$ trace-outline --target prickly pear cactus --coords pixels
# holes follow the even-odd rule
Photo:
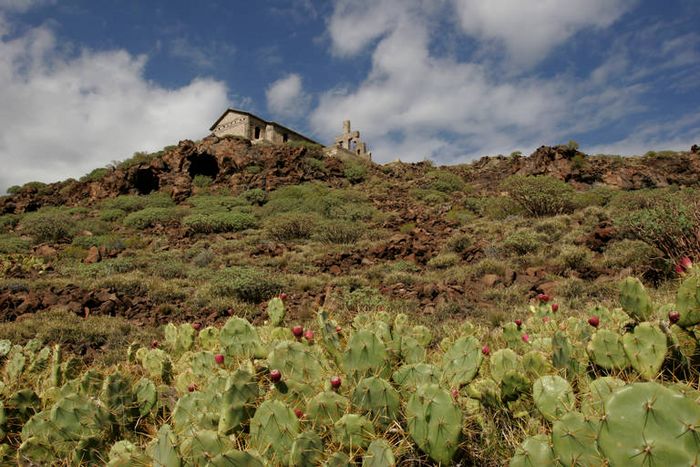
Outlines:
[[[151,457],[154,467],[181,467],[182,461],[176,449],[177,439],[175,435],[172,431],[170,425],[165,424],[160,428],[156,437],[147,450],[148,455]]]
[[[383,439],[377,439],[371,442],[362,460],[362,467],[393,467],[396,463],[394,454],[388,442]]]
[[[520,358],[512,349],[507,348],[505,349],[501,349],[493,353],[489,361],[489,367],[491,376],[493,380],[500,384],[506,372],[522,370],[520,363]]]
[[[257,383],[251,374],[243,370],[239,369],[226,379],[226,384],[221,399],[221,409],[218,428],[219,432],[227,435],[242,429],[254,412],[255,408],[255,402],[260,392]]]
[[[480,341],[472,336],[459,338],[449,349],[443,356],[442,362],[443,378],[449,386],[458,387],[468,383],[474,379],[480,368],[483,358]]]
[[[591,381],[588,386],[588,390],[581,394],[581,412],[588,417],[601,417],[604,413],[604,406],[605,402],[614,391],[624,386],[625,382],[617,378],[611,377],[597,378]]]
[[[9,354],[9,356],[5,365],[5,377],[8,384],[17,384],[23,372],[24,372],[27,361],[21,346],[13,346]]]
[[[628,277],[621,282],[620,287],[620,302],[624,311],[631,317],[639,321],[647,321],[650,317],[653,311],[653,304],[648,293],[639,279],[632,277]]]
[[[283,403],[277,400],[267,400],[258,407],[250,423],[250,445],[272,461],[286,465],[294,441],[299,433],[299,422],[293,411]]]
[[[510,462],[509,467],[555,467],[560,464],[555,460],[554,454],[551,448],[549,438],[545,435],[536,435],[525,440],[516,450],[515,454]]]
[[[269,320],[269,324],[274,327],[280,326],[284,320],[285,314],[285,309],[284,302],[278,297],[276,297],[271,299],[268,303],[267,308],[267,312]]]
[[[625,334],[622,339],[624,350],[633,368],[644,378],[648,380],[655,379],[659,373],[663,364],[667,351],[667,344],[666,335],[659,329],[650,323],[642,323],[635,327],[633,333]]]
[[[178,326],[170,323],[165,326],[165,339],[168,346],[174,355],[179,355],[191,349],[194,343],[196,330],[195,332],[191,325],[184,323]]]
[[[425,363],[417,363],[419,364],[405,365],[394,372],[392,376],[392,380],[401,387],[402,391],[413,391],[419,384],[435,383],[435,384],[439,383],[441,372],[436,366]]]
[[[555,421],[565,414],[574,410],[575,404],[575,397],[572,389],[569,383],[561,377],[556,375],[549,375],[538,378],[533,385],[533,398],[536,406],[544,418],[550,421]]]
[[[676,302],[677,310],[680,314],[680,318],[677,324],[682,327],[688,327],[700,324],[700,274],[695,274],[691,275],[682,282],[677,292]]]
[[[349,456],[343,452],[337,452],[330,455],[323,465],[325,467],[353,467],[354,465],[350,460]]]
[[[630,363],[619,335],[607,329],[600,329],[594,334],[587,347],[587,350],[591,361],[600,367],[609,370],[621,370],[627,368]]]
[[[290,456],[289,465],[297,467],[313,467],[319,465],[324,452],[323,443],[321,439],[317,433],[312,431],[308,431],[300,434],[295,439],[290,452]]]
[[[506,402],[517,400],[522,394],[529,392],[531,385],[530,380],[521,371],[510,370],[504,374],[501,380],[501,387],[500,385],[502,399]]]
[[[426,357],[426,348],[420,344],[417,339],[410,336],[403,336],[398,341],[398,352],[400,355],[402,360],[407,364],[419,363],[425,361]]]
[[[606,465],[604,460],[597,447],[597,437],[600,426],[600,422],[596,419],[587,419],[583,414],[576,412],[568,412],[553,424],[552,435],[552,442],[555,455],[564,466],[583,466]]]
[[[122,426],[129,426],[139,415],[136,398],[131,388],[131,383],[118,371],[107,376],[103,383],[100,399],[115,418],[118,424]]]
[[[149,378],[142,378],[134,385],[133,390],[138,405],[139,415],[143,417],[147,416],[153,409],[156,405],[158,401],[158,393],[155,384]]]
[[[697,428],[700,424],[700,407],[694,400],[654,382],[630,384],[615,391],[605,403],[605,422],[602,424],[598,439],[598,445],[601,452],[610,462],[610,466],[644,466],[697,465],[700,460],[700,453]]]
[[[191,436],[184,437],[179,448],[183,461],[188,465],[207,465],[211,460],[228,452],[234,450],[235,446],[233,442],[230,438],[212,430],[202,430],[194,432]]]
[[[141,362],[151,378],[158,379],[167,384],[172,381],[173,374],[172,370],[173,366],[170,357],[161,349],[150,349],[145,352]]]
[[[332,434],[334,441],[341,445],[345,449],[351,452],[358,449],[365,449],[369,444],[371,439],[376,435],[372,423],[366,417],[355,414],[347,414],[342,417],[333,425]]]
[[[220,342],[219,337],[220,332],[219,329],[211,326],[208,326],[200,331],[198,337],[199,343],[204,350],[212,351],[218,348]]]
[[[444,464],[449,464],[456,453],[460,441],[462,430],[462,413],[459,407],[455,403],[449,393],[437,385],[431,384],[419,386],[406,405],[406,415],[409,433],[419,448],[435,461]]]
[[[522,360],[522,366],[527,377],[531,379],[535,379],[541,376],[553,373],[554,369],[547,359],[547,356],[542,352],[534,350],[523,355]]]
[[[173,410],[172,415],[173,429],[179,435],[191,435],[191,433],[201,429],[208,430],[217,430],[219,422],[219,413],[221,396],[198,391],[183,395],[177,402]]]
[[[221,346],[228,357],[244,356],[245,357],[264,357],[265,353],[261,342],[257,332],[253,326],[245,319],[237,317],[231,317],[221,329],[219,336]]]
[[[563,370],[565,375],[568,379],[572,379],[579,369],[579,365],[574,355],[574,350],[571,345],[570,340],[564,332],[560,331],[556,331],[553,336],[552,341],[552,364],[556,369]]]
[[[503,325],[503,337],[507,344],[508,348],[515,349],[519,348],[523,344],[522,339],[522,329],[512,322],[510,322]]]
[[[332,425],[340,419],[348,410],[350,406],[350,402],[347,398],[332,391],[327,391],[318,394],[309,401],[307,405],[307,409],[306,413],[308,418],[314,425],[318,429]]]
[[[267,358],[270,369],[278,369],[286,379],[291,379],[306,383],[320,381],[320,377],[322,370],[321,362],[323,362],[323,358],[320,354],[316,353],[307,345],[297,342],[284,341],[277,344]]]
[[[354,333],[349,340],[343,358],[343,367],[347,375],[354,380],[358,381],[364,377],[376,375],[384,378],[389,377],[391,368],[389,358],[386,347],[375,334],[368,330],[363,329]]]
[[[128,467],[134,465],[147,465],[150,461],[143,451],[131,442],[127,440],[121,440],[117,442],[110,448],[108,458],[109,462],[107,463],[108,467]]]
[[[357,384],[353,393],[352,400],[353,405],[361,409],[381,428],[386,428],[398,418],[400,406],[400,400],[398,392],[386,381],[381,378],[375,377],[370,377],[362,380]]]

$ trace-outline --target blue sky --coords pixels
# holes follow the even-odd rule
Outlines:
[[[445,165],[518,150],[527,154],[540,145],[576,140],[587,153],[640,154],[648,150],[685,149],[700,141],[700,35],[700,2],[693,0],[427,0],[113,1],[0,0],[0,192],[10,185],[31,180],[51,181],[80,175],[139,150],[155,150],[184,138],[198,139],[206,135],[211,122],[229,106],[239,107],[299,130],[323,142],[330,142],[347,117],[367,140],[377,162],[432,160]]]

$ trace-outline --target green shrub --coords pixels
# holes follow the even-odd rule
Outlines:
[[[50,242],[58,242],[64,240],[71,240],[75,233],[76,225],[75,220],[63,210],[50,208],[44,208],[36,212],[30,213],[24,216],[20,223],[20,229],[33,237],[35,243]]]
[[[449,238],[447,242],[447,249],[452,252],[459,254],[464,253],[468,248],[472,246],[473,242],[472,234],[466,233],[456,233]]]
[[[520,229],[508,235],[502,242],[502,248],[507,252],[518,255],[523,255],[536,252],[546,243],[546,237],[541,234],[539,234],[530,229]]]
[[[122,219],[127,215],[126,211],[119,209],[105,209],[100,212],[98,216],[99,219],[106,222],[114,222]]]
[[[123,221],[125,226],[141,230],[155,226],[157,224],[168,224],[177,220],[180,216],[179,210],[172,208],[159,208],[151,207],[134,212],[125,217]]]
[[[9,194],[16,194],[20,192],[21,190],[21,186],[17,185],[13,185],[13,186],[8,187],[6,191]]]
[[[263,168],[261,166],[255,165],[248,165],[250,166],[246,166],[244,170],[248,173],[251,174],[257,174],[261,172],[262,172]]]
[[[324,160],[322,160],[312,157],[306,157],[303,161],[305,166],[313,170],[324,173],[328,173],[328,169],[326,165]]]
[[[13,229],[18,225],[20,218],[19,216],[10,214],[0,216],[0,233],[8,232]]]
[[[345,163],[345,165],[343,173],[345,178],[353,184],[362,182],[366,179],[368,171],[366,165],[360,162],[354,161],[350,161]]]
[[[48,194],[51,190],[51,186],[43,182],[36,181],[32,181],[24,184],[21,189],[24,190],[29,190],[34,191],[38,194]]]
[[[216,257],[215,253],[208,249],[204,249],[196,254],[196,255],[192,257],[192,262],[196,267],[204,268],[208,266]]]
[[[584,247],[572,245],[565,245],[561,250],[557,260],[564,268],[579,271],[583,271],[590,267],[591,263],[592,255],[591,251]]]
[[[669,259],[674,260],[684,256],[697,257],[700,253],[700,195],[694,190],[684,190],[673,192],[669,191],[656,195],[654,204],[648,207],[634,211],[618,211],[614,219],[615,225],[619,228],[622,235],[630,238],[644,241],[649,245],[660,249]]]
[[[284,285],[282,281],[276,278],[270,274],[254,268],[244,267],[237,268],[228,268],[217,272],[211,282],[211,293],[216,296],[225,297],[231,297],[245,302],[254,303],[259,303],[271,298],[282,290]]]
[[[5,254],[24,253],[28,252],[30,247],[30,243],[26,240],[19,238],[15,236],[7,235],[0,235],[0,254]]]
[[[572,199],[574,188],[564,182],[549,176],[525,176],[515,175],[507,178],[501,185],[502,189],[508,192],[509,196],[516,202],[529,214],[533,216],[542,216],[555,215],[570,212],[575,208]]]
[[[246,191],[242,193],[241,197],[246,200],[249,204],[254,205],[262,206],[267,202],[268,196],[267,192],[261,189],[257,188],[255,189],[251,189]]]
[[[338,220],[336,221],[326,221],[317,226],[313,235],[314,239],[324,243],[341,244],[355,244],[364,234],[366,229],[363,223]]]
[[[611,268],[618,269],[631,268],[631,275],[638,276],[646,276],[653,272],[663,268],[663,253],[655,247],[648,244],[640,240],[623,239],[623,240],[609,244],[604,253],[604,266]]]
[[[111,170],[107,168],[96,168],[89,173],[80,178],[80,182],[94,182],[102,180]]]
[[[138,211],[147,208],[164,208],[176,206],[174,202],[167,194],[157,193],[147,195],[121,195],[115,198],[103,200],[100,206],[103,209],[119,209],[128,213]]]
[[[211,186],[213,182],[213,179],[209,176],[198,174],[199,175],[195,175],[192,181],[193,186],[197,187],[198,188],[203,189],[207,188]]]
[[[181,223],[195,233],[212,233],[235,232],[255,227],[257,224],[255,217],[251,214],[240,212],[222,212],[210,214],[195,214],[185,217]]]
[[[502,220],[512,216],[524,215],[525,211],[522,206],[507,196],[487,196],[483,197],[470,197],[465,200],[465,207],[476,214],[495,220]]]
[[[444,193],[452,193],[456,191],[461,191],[465,189],[465,183],[463,179],[457,175],[445,170],[434,170],[425,175],[426,188]]]
[[[410,195],[417,200],[422,201],[429,205],[444,203],[448,202],[450,200],[449,196],[445,193],[440,191],[429,189],[414,189],[410,191]]]
[[[132,167],[142,164],[150,164],[150,162],[161,155],[161,152],[151,153],[144,152],[140,151],[141,152],[135,152],[132,157],[121,162],[117,163],[117,168],[123,170],[127,170]]]
[[[115,250],[120,251],[125,249],[126,247],[125,241],[120,237],[112,234],[106,235],[78,236],[72,240],[72,245],[80,248],[87,249],[94,246],[99,247],[103,246],[108,250]]]
[[[158,277],[165,279],[183,279],[188,277],[188,265],[178,258],[170,255],[159,255],[152,260],[149,264],[148,269],[151,273]]]
[[[279,215],[271,218],[266,222],[265,227],[268,236],[272,239],[279,241],[286,241],[306,239],[310,238],[313,233],[319,221],[318,216],[313,214],[295,213],[288,213]]]
[[[332,189],[318,183],[306,183],[308,184],[286,186],[269,193],[269,200],[263,209],[264,214],[271,216],[281,213],[297,212],[306,213],[315,213],[328,219],[344,219],[348,220],[367,219],[375,215],[376,211],[369,203],[365,194],[358,191],[347,189],[342,190]]]
[[[440,254],[430,259],[427,264],[430,268],[437,269],[445,269],[449,268],[458,264],[461,258],[458,254],[452,252]]]
[[[188,198],[187,203],[194,208],[193,212],[197,214],[207,214],[237,210],[241,207],[252,204],[243,198],[225,195],[221,196],[217,195],[196,195]]]

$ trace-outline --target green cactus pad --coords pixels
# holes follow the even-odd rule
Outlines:
[[[176,403],[172,413],[173,430],[178,434],[189,433],[199,430],[216,430],[219,423],[220,396],[213,397],[203,392],[197,391],[183,395]]]
[[[458,448],[462,432],[462,413],[448,392],[436,385],[431,384],[419,386],[408,402],[406,408],[406,415],[409,433],[419,448],[435,461],[440,463],[449,464]]]
[[[419,384],[439,383],[440,377],[440,370],[436,366],[425,363],[417,363],[419,364],[405,365],[394,372],[391,379],[404,390],[410,391],[415,389]]]
[[[534,350],[523,355],[522,360],[522,367],[525,372],[525,374],[528,378],[535,379],[544,375],[553,373],[554,369],[547,359],[547,356],[542,352]]]
[[[635,327],[634,332],[625,334],[622,339],[624,350],[633,368],[644,378],[648,380],[654,379],[659,373],[663,364],[667,351],[667,342],[666,335],[659,329],[650,323],[642,323]]]
[[[169,356],[161,349],[152,349],[145,352],[141,361],[142,364],[151,378],[158,379],[167,385],[172,379],[173,374],[172,371],[172,362]]]
[[[333,425],[332,434],[334,441],[341,445],[345,449],[351,452],[359,448],[364,450],[369,444],[371,439],[376,435],[372,423],[366,417],[355,414],[347,414],[342,417]]]
[[[212,351],[216,350],[219,346],[220,341],[219,336],[220,332],[219,329],[211,326],[208,326],[200,331],[198,337],[199,343],[202,348],[206,350]]]
[[[522,370],[520,362],[520,357],[512,350],[507,348],[505,349],[501,349],[493,353],[489,361],[489,366],[491,377],[493,380],[500,384],[506,372]]]
[[[370,444],[362,460],[362,467],[393,467],[396,463],[395,457],[390,445],[385,439],[376,439]]]
[[[336,422],[346,413],[350,406],[350,402],[347,398],[332,391],[327,391],[318,394],[308,402],[307,407],[306,414],[309,420],[318,428],[324,427],[332,425]]]
[[[601,417],[604,413],[604,406],[605,402],[614,391],[624,386],[625,382],[617,378],[611,377],[602,377],[591,381],[588,386],[588,391],[581,394],[581,412],[585,415],[591,417]]]
[[[258,407],[250,423],[250,445],[273,462],[286,463],[294,441],[299,433],[299,422],[293,411],[283,403],[277,400],[267,400]]]
[[[549,438],[545,435],[536,435],[525,440],[516,450],[515,454],[509,463],[509,467],[555,467],[559,465],[555,458],[551,447]]]
[[[56,460],[56,454],[52,449],[49,443],[37,437],[30,437],[22,442],[17,452],[17,464],[22,466],[49,465]]]
[[[299,434],[295,439],[291,449],[289,465],[297,467],[313,467],[319,465],[324,451],[323,442],[317,433],[310,431]]]
[[[230,438],[212,430],[201,430],[193,433],[191,437],[189,436],[184,437],[180,445],[180,452],[183,460],[189,465],[207,465],[209,460],[230,451],[234,450],[235,446],[233,442]]]
[[[630,363],[622,343],[622,340],[619,335],[607,329],[600,329],[594,334],[587,347],[588,353],[592,362],[602,368],[609,370],[621,370],[627,368]]]
[[[313,348],[299,342],[284,341],[277,344],[267,358],[270,369],[278,369],[286,380],[295,380],[308,384],[321,383],[322,364],[323,360],[321,355],[313,351]]]
[[[506,402],[513,401],[519,398],[521,394],[529,392],[531,386],[531,382],[522,372],[510,370],[503,375],[500,386],[502,399]]]
[[[265,352],[257,332],[253,326],[245,319],[237,317],[231,317],[221,329],[219,336],[220,343],[225,353],[228,357],[235,357],[237,356],[250,357],[264,356]]]
[[[688,327],[700,324],[700,274],[694,273],[684,280],[681,284],[677,292],[676,303],[677,310],[680,314],[680,318],[677,324],[682,327]]]
[[[563,370],[566,377],[572,379],[579,369],[579,365],[574,355],[574,350],[568,337],[563,331],[556,331],[553,336],[552,341],[552,364],[556,369]]]
[[[191,349],[194,343],[196,331],[192,327],[190,324],[183,323],[178,326],[171,323],[166,325],[164,332],[166,343],[174,355],[179,355]]]
[[[391,368],[389,358],[386,347],[378,337],[372,332],[368,330],[359,330],[351,336],[347,344],[346,350],[343,356],[343,367],[347,375],[351,378],[356,381],[369,376],[379,376],[384,378],[389,377]]]
[[[449,386],[458,387],[469,383],[477,374],[480,368],[483,358],[480,341],[472,336],[458,338],[443,356],[442,362],[443,378]]]
[[[399,339],[399,353],[404,363],[409,364],[419,363],[425,361],[426,357],[426,349],[414,338],[410,336],[404,336]]]
[[[552,421],[556,420],[568,412],[574,410],[575,404],[575,397],[572,389],[569,383],[562,377],[555,375],[549,375],[538,378],[533,385],[533,398],[536,406],[545,419]]]
[[[182,461],[176,449],[177,439],[171,429],[170,425],[166,424],[159,429],[156,437],[147,449],[147,453],[151,458],[153,462],[153,467],[181,467]]]
[[[357,407],[363,410],[368,417],[377,423],[380,428],[386,428],[398,418],[400,404],[399,393],[386,381],[377,377],[370,377],[362,380],[356,386],[352,396],[352,403]]]
[[[568,412],[553,424],[552,435],[553,450],[559,461],[566,466],[590,466],[605,465],[604,459],[597,448],[597,435],[600,428],[600,421],[587,419],[583,414],[576,412]]]
[[[226,379],[225,387],[221,397],[221,409],[218,427],[218,431],[227,435],[243,428],[253,414],[255,409],[255,402],[258,397],[260,392],[257,383],[251,374],[243,370],[239,369]]]
[[[698,438],[698,427],[700,427],[700,406],[693,400],[654,382],[631,384],[617,390],[609,397],[605,404],[605,420],[599,433],[598,446],[603,455],[609,459],[611,466],[647,466],[696,465],[700,460],[700,442]]]
[[[271,299],[268,303],[267,308],[267,312],[269,320],[269,324],[274,327],[280,326],[284,320],[285,314],[285,308],[284,303],[281,298],[276,297]]]
[[[329,456],[329,457],[323,465],[325,467],[350,467],[354,466],[349,457],[346,453],[342,452],[338,452]]]
[[[653,304],[648,293],[639,279],[632,277],[628,277],[621,282],[620,287],[620,302],[624,311],[631,317],[639,321],[645,321],[649,319],[653,310]]]

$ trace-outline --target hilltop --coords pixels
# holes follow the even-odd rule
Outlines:
[[[263,458],[280,463],[306,455],[305,442],[334,466],[377,456],[417,465],[458,460],[466,465],[547,464],[556,456],[593,456],[592,464],[627,465],[617,446],[618,428],[598,429],[603,403],[620,404],[615,387],[642,399],[650,390],[692,418],[697,391],[697,266],[700,250],[700,156],[697,151],[650,153],[640,157],[588,156],[570,145],[540,148],[531,155],[486,157],[469,164],[438,167],[429,162],[378,165],[364,160],[326,157],[312,144],[259,144],[235,137],[209,137],[197,142],[187,141],[96,170],[79,179],[50,184],[28,183],[0,200],[0,358],[6,357],[2,389],[8,418],[0,418],[0,428],[10,433],[0,449],[0,460],[104,462],[108,450],[112,466],[171,460],[254,463]],[[574,403],[578,397],[591,441],[570,448],[557,443],[557,431],[584,422]],[[420,413],[434,405],[444,411],[450,422],[422,433]],[[60,415],[75,405],[92,431],[71,434]],[[291,440],[264,424],[270,410],[279,422]],[[693,436],[684,436],[679,456],[693,457]],[[327,421],[315,405],[330,403],[335,415]],[[646,424],[639,420],[621,429],[642,433]],[[673,417],[670,430],[658,430],[660,438],[684,426]],[[639,358],[638,335],[650,354]],[[227,399],[246,396],[243,407]],[[386,395],[375,407],[374,390]],[[56,430],[62,443],[48,443]]]

